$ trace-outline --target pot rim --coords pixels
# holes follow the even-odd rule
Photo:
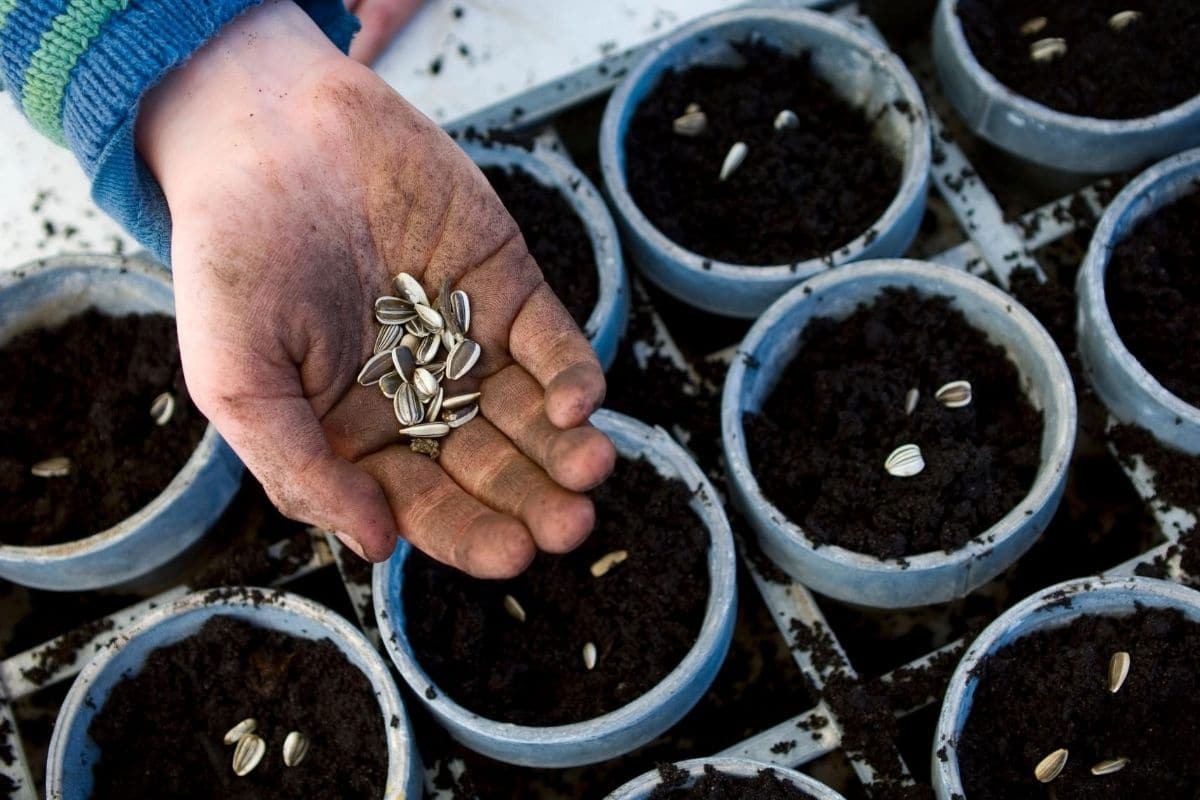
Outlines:
[[[771,770],[817,800],[844,800],[842,795],[819,781],[796,770],[769,763],[746,758],[714,756],[710,758],[699,758],[673,762],[674,766],[684,770],[694,777],[702,776],[705,766],[711,765],[721,772],[738,777],[752,777],[762,770]],[[646,800],[652,790],[661,784],[659,770],[655,768],[626,783],[606,796],[606,800]]]

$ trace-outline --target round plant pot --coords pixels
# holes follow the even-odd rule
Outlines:
[[[118,524],[99,532],[79,531],[80,539],[55,545],[37,547],[0,545],[0,577],[39,589],[80,591],[120,585],[156,570],[195,543],[219,517],[239,487],[243,466],[232,450],[210,424],[188,461],[155,499]],[[97,255],[66,255],[43,260],[0,274],[0,345],[29,330],[56,326],[91,307],[112,315],[153,312],[174,316],[173,289],[169,272],[159,266],[135,259]]]
[[[610,438],[623,458],[645,458],[663,475],[680,478],[697,492],[689,504],[709,532],[711,542],[708,557],[710,592],[698,638],[683,660],[655,687],[629,704],[593,719],[563,725],[539,727],[500,722],[483,717],[457,704],[444,688],[436,684],[415,657],[406,632],[403,593],[404,563],[412,547],[402,541],[389,561],[375,566],[373,585],[376,614],[385,646],[406,682],[444,727],[462,744],[495,760],[531,767],[562,768],[598,762],[622,755],[652,740],[680,720],[706,692],[728,652],[736,615],[735,553],[730,528],[717,494],[690,456],[664,432],[617,413],[602,410],[593,415],[591,422]]]
[[[897,57],[852,27],[825,14],[800,9],[746,8],[707,15],[653,45],[609,99],[600,130],[600,157],[604,182],[627,246],[644,274],[666,291],[692,305],[722,315],[752,318],[794,285],[834,265],[870,258],[900,255],[912,241],[922,221],[930,161],[930,136],[924,101],[911,75]],[[744,40],[753,35],[789,54],[812,51],[812,67],[840,96],[875,120],[875,134],[902,165],[900,188],[885,212],[855,239],[827,255],[796,263],[766,266],[739,265],[708,258],[684,248],[660,232],[634,202],[626,180],[626,136],[637,108],[668,70],[683,70],[695,65],[735,63],[729,43]]]
[[[599,297],[583,328],[605,371],[609,368],[615,359],[619,342],[624,333],[629,316],[630,296],[617,230],[607,207],[598,191],[588,178],[562,154],[540,148],[530,151],[516,146],[463,141],[460,145],[480,168],[494,167],[525,172],[544,185],[556,189],[578,214],[591,240],[599,282]]]
[[[88,735],[88,728],[115,686],[128,676],[139,672],[151,652],[196,634],[205,623],[217,615],[231,616],[258,626],[309,640],[329,639],[369,681],[377,697],[385,731],[388,756],[386,800],[396,797],[422,797],[423,771],[398,690],[383,659],[359,631],[334,612],[305,598],[272,590],[248,589],[223,597],[204,592],[192,594],[148,613],[133,627],[117,635],[115,643],[100,651],[84,668],[72,686],[60,710],[50,744],[47,766],[46,793],[49,800],[86,800],[93,788],[92,768],[102,754]]]
[[[732,497],[755,529],[764,552],[795,579],[825,595],[857,605],[888,608],[909,607],[948,601],[963,596],[1000,573],[1031,547],[1054,515],[1064,488],[1076,430],[1076,405],[1071,378],[1063,358],[1043,326],[1011,297],[980,279],[947,267],[900,259],[871,261],[818,276],[779,299],[750,329],[730,367],[724,387],[721,410],[723,443]],[[1045,421],[1040,445],[1041,467],[1025,498],[1004,517],[958,550],[929,552],[889,561],[833,545],[818,545],[764,495],[749,462],[742,414],[759,410],[799,349],[802,329],[815,317],[844,318],[888,288],[914,288],[923,295],[947,295],[970,324],[1004,349],[1019,371],[1022,388]]]
[[[933,56],[941,87],[960,117],[975,134],[1020,157],[1057,170],[1080,173],[1106,173],[1130,169],[1147,161],[1168,155],[1200,142],[1200,95],[1179,105],[1150,116],[1119,120],[1080,116],[1057,111],[1013,91],[983,68],[971,51],[957,13],[957,0],[941,0],[934,18],[932,33]]]
[[[1076,579],[1046,588],[1009,609],[990,624],[969,647],[952,676],[938,719],[932,758],[932,774],[934,789],[939,800],[965,797],[956,748],[970,713],[973,697],[978,681],[977,670],[983,661],[1014,640],[1038,631],[1062,627],[1084,615],[1125,616],[1140,608],[1171,608],[1180,610],[1189,619],[1200,622],[1200,593],[1167,581],[1136,577]]]
[[[687,772],[692,778],[685,785],[690,787],[704,774],[705,766],[712,766],[721,772],[732,776],[754,778],[762,769],[770,769],[782,779],[786,779],[808,794],[815,800],[844,800],[843,796],[816,780],[799,772],[774,765],[743,758],[715,758],[697,759],[680,762],[674,765]],[[639,776],[608,795],[607,800],[645,800],[662,781],[657,769]]]
[[[1108,207],[1096,228],[1077,278],[1077,319],[1080,356],[1091,383],[1107,408],[1118,420],[1148,429],[1161,441],[1193,455],[1200,455],[1200,410],[1169,391],[1136,359],[1121,340],[1109,312],[1105,290],[1106,274],[1113,248],[1129,235],[1142,220],[1184,196],[1196,192],[1200,175],[1200,149],[1194,149],[1167,159],[1149,168],[1123,189]]]

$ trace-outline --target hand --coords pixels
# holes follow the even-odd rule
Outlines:
[[[607,477],[616,458],[610,441],[585,421],[604,399],[604,376],[586,340],[545,282],[514,223],[480,172],[450,139],[367,69],[340,54],[291,0],[274,0],[240,17],[146,98],[137,126],[138,149],[163,188],[173,217],[172,254],[180,348],[191,395],[287,515],[337,532],[357,553],[376,562],[390,555],[398,532],[431,556],[480,577],[508,577],[523,571],[538,549],[562,553],[580,544],[592,527],[595,511],[583,492]],[[416,276],[434,295],[444,277],[469,294],[473,308],[471,334],[485,355],[456,391],[479,385],[482,414],[445,438],[437,462],[400,444],[390,402],[374,387],[360,387],[355,377],[375,344],[374,302],[400,270]]]
[[[346,5],[347,9],[358,17],[362,27],[353,40],[350,49],[350,56],[361,63],[370,65],[423,4],[423,0],[347,0]]]

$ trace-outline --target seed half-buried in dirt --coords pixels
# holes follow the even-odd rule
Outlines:
[[[1135,10],[1123,10],[1112,15],[1108,20],[1108,25],[1110,29],[1116,32],[1120,32],[1124,30],[1141,19],[1142,12]]]
[[[1034,62],[1046,63],[1065,56],[1068,50],[1066,40],[1059,37],[1048,37],[1036,41],[1031,44],[1029,49],[1030,57]]]
[[[795,112],[789,109],[784,109],[777,114],[773,122],[773,126],[776,131],[780,131],[797,128],[799,124],[799,119]]]
[[[1128,758],[1119,758],[1109,759],[1099,762],[1091,767],[1090,771],[1095,776],[1101,776],[1113,774],[1123,769],[1129,762]]]
[[[1039,33],[1046,28],[1048,21],[1046,17],[1042,16],[1027,19],[1019,28],[1019,33],[1023,36],[1031,36]]]
[[[266,745],[264,740],[255,734],[249,732],[239,740],[233,756],[232,765],[233,771],[240,777],[244,777],[256,768],[261,761],[266,751]]]
[[[284,742],[282,751],[283,761],[287,767],[294,767],[300,764],[308,753],[310,746],[308,738],[298,731],[292,731],[287,734]]]
[[[1111,656],[1107,675],[1109,692],[1115,694],[1120,690],[1127,678],[1131,665],[1131,655],[1125,651],[1118,651]]]
[[[672,126],[674,132],[678,135],[692,138],[700,136],[705,133],[708,127],[707,115],[701,109],[685,113],[674,119]]]
[[[503,607],[507,614],[518,622],[525,623],[527,616],[525,610],[516,598],[509,594],[506,594],[503,599]]]
[[[1034,772],[1036,779],[1042,783],[1049,783],[1060,775],[1068,760],[1068,750],[1063,748],[1054,751],[1045,757],[1036,765]]]
[[[70,474],[72,467],[72,462],[68,457],[62,456],[46,459],[33,465],[30,471],[33,476],[43,478],[50,478],[65,477]]]

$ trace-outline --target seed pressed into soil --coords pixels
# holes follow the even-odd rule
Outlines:
[[[1056,797],[1060,800],[1126,800],[1133,797],[1192,798],[1200,781],[1200,762],[1194,756],[1200,733],[1200,626],[1173,609],[1139,609],[1128,617],[1082,616],[1065,627],[1024,636],[983,661],[976,671],[978,683],[957,752],[967,797],[977,800]],[[1037,782],[1032,768],[1048,754],[1060,748],[1069,750],[1069,759],[1062,773],[1048,787]],[[1119,692],[1112,694],[1108,687],[1108,664],[1118,650],[1131,653],[1131,669]],[[1117,773],[1096,777],[1090,767],[1114,758],[1128,758],[1130,763]]]
[[[596,528],[583,545],[566,556],[539,555],[523,576],[507,581],[479,581],[413,551],[405,565],[404,592],[408,636],[417,658],[435,683],[460,705],[491,719],[527,725],[555,725],[590,719],[623,706],[645,693],[676,667],[694,644],[702,623],[709,590],[707,530],[688,505],[693,493],[681,480],[663,478],[648,462],[619,459],[613,475],[591,495],[596,507]],[[590,565],[618,548],[627,550],[630,557],[600,578],[591,576]],[[518,599],[527,617],[522,623],[505,611],[504,595]],[[598,656],[595,669],[587,670],[580,653],[588,641],[595,643]]]
[[[1108,308],[1118,335],[1135,358],[1168,390],[1192,405],[1200,405],[1200,300],[1200,230],[1195,222],[1200,218],[1200,194],[1199,190],[1184,197],[1142,220],[1129,235],[1114,248],[1106,271],[1105,292]]]
[[[183,467],[203,435],[207,422],[188,398],[179,359],[174,320],[166,315],[131,315],[114,317],[90,310],[71,318],[59,328],[29,331],[0,348],[0,374],[7,376],[0,389],[0,540],[6,544],[37,546],[56,544],[97,533],[125,519],[156,497]],[[42,478],[30,474],[31,465],[53,456],[68,456],[73,466],[66,477]],[[175,409],[167,425],[157,425],[149,412],[154,399],[165,390],[176,396]]]
[[[999,346],[993,344],[942,297],[924,297],[912,289],[886,289],[870,306],[862,305],[846,319],[815,318],[801,332],[802,346],[759,413],[744,414],[750,463],[764,494],[819,545],[832,544],[887,559],[961,547],[1013,509],[1026,494],[1037,473],[1043,421],[1020,387],[1018,371]],[[896,478],[884,470],[885,459],[897,446],[918,442],[927,467],[915,477]],[[974,396],[971,405],[950,410],[933,398],[937,388],[952,380],[969,380]],[[906,395],[915,386],[921,397],[912,414],[906,414]]]
[[[685,771],[669,764],[659,765],[661,783],[651,792],[649,800],[812,800],[811,795],[797,787],[794,783],[770,769],[762,769],[754,778],[734,776],[719,771],[711,765],[706,765],[702,776],[691,787],[684,787],[689,775]]]
[[[812,70],[808,53],[793,57],[765,44],[731,44],[745,62],[738,68],[707,66],[667,72],[636,109],[625,142],[627,179],[633,200],[653,224],[670,239],[703,256],[737,264],[766,265],[793,263],[832,253],[866,232],[885,211],[900,185],[900,163],[872,134],[872,126],[861,111],[848,105]],[[694,138],[675,134],[672,122],[692,103],[698,103],[708,118],[708,131]],[[739,140],[749,146],[745,161],[724,181],[717,179],[730,147]],[[785,108],[797,114],[798,126],[777,132],[773,120]]]
[[[1069,2],[1048,2],[1044,0],[959,0],[957,10],[970,49],[982,67],[1015,92],[1057,110],[1076,115],[1109,119],[1125,119],[1146,116],[1177,106],[1200,93],[1200,70],[1196,70],[1194,55],[1200,44],[1200,6],[1192,0],[1157,0],[1153,3],[1115,3],[1110,0],[1073,0]],[[1065,55],[1040,63],[1029,56],[1032,43],[1045,38],[1063,38],[1068,45]],[[1141,18],[1119,31],[1113,31],[1108,19],[1120,10],[1140,10]],[[1036,17],[1046,17],[1046,26],[1033,35],[1022,35],[1021,25]]]
[[[195,635],[152,652],[140,672],[116,685],[87,731],[100,748],[92,800],[122,800],[133,797],[169,797],[175,800],[207,800],[215,796],[237,800],[282,800],[299,797],[383,798],[388,760],[384,724],[376,696],[367,678],[328,640],[312,641],[257,627],[232,617],[218,616],[206,623]],[[224,735],[231,727],[250,716],[257,720],[256,732],[268,746],[261,763],[247,777],[237,777],[232,770],[233,747],[222,744]],[[312,743],[306,758],[297,766],[285,767],[281,751],[288,732],[301,731]]]
[[[592,241],[584,224],[575,210],[558,189],[543,184],[523,170],[488,167],[483,172],[520,228],[530,252],[540,267],[547,282],[581,328],[585,326],[599,296],[599,280]]]

